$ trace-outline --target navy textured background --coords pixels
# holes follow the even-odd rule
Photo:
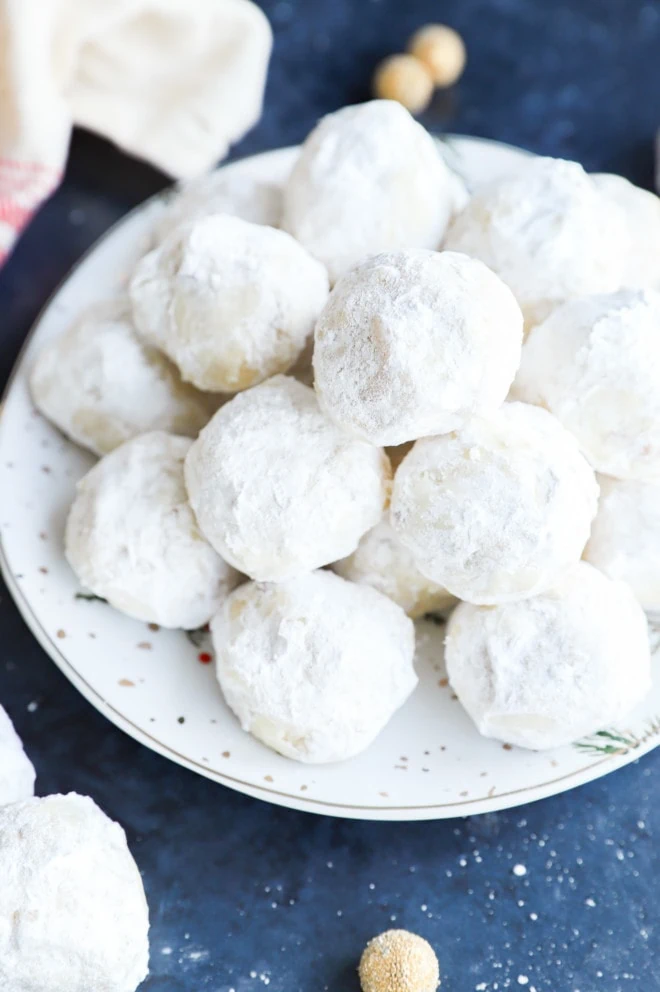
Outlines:
[[[660,835],[660,753],[652,754],[612,776],[574,792],[507,813],[439,823],[375,824],[333,820],[279,809],[237,795],[178,768],[133,742],[96,713],[55,669],[24,626],[4,589],[0,589],[0,698],[11,714],[37,767],[39,793],[74,790],[91,794],[109,814],[123,823],[144,876],[152,913],[152,972],[144,987],[151,992],[250,992],[270,986],[271,992],[353,992],[357,987],[354,968],[365,940],[387,926],[406,926],[429,938],[439,953],[446,992],[517,989],[540,992],[653,992],[660,989],[656,838]],[[380,57],[402,48],[409,33],[428,19],[451,23],[466,37],[470,62],[458,91],[438,98],[424,120],[430,127],[498,138],[543,153],[576,158],[592,169],[619,171],[643,185],[651,185],[653,136],[660,119],[660,2],[623,0],[263,0],[276,36],[263,120],[234,152],[241,155],[299,141],[322,113],[368,97],[370,74]],[[64,185],[37,217],[0,276],[0,382],[5,380],[21,343],[42,303],[81,253],[126,210],[163,186],[164,178],[92,136],[76,133]]]

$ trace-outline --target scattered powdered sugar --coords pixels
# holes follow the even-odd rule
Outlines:
[[[183,378],[205,391],[238,392],[290,367],[296,362],[313,330],[314,323],[328,296],[328,280],[325,268],[287,233],[222,214],[213,214],[176,229],[161,244],[138,263],[129,287],[136,327],[146,340],[163,350],[178,366]]]
[[[495,604],[535,594],[553,583],[565,568],[578,561],[589,537],[590,525],[597,511],[598,488],[593,471],[581,454],[575,440],[549,412],[523,403],[508,403],[488,418],[476,417],[454,434],[418,441],[396,472],[392,497],[391,520],[398,537],[409,548],[420,571],[458,597],[477,604]]]
[[[598,513],[592,525],[591,534],[584,557],[611,578],[622,580],[628,584],[647,613],[660,615],[660,484],[618,480],[602,476],[599,480],[601,490]]]
[[[363,534],[380,520],[390,489],[390,465],[383,451],[342,433],[321,413],[314,391],[289,377],[277,376],[251,390],[240,394],[219,410],[194,443],[186,459],[185,476],[190,500],[203,533],[220,554],[237,568],[256,579],[278,581],[330,563],[353,552]]]
[[[623,290],[617,293],[583,298],[558,307],[550,317],[532,331],[523,348],[522,363],[512,390],[517,397],[547,407],[574,434],[586,456],[597,471],[612,477],[660,482],[660,371],[660,292],[653,290]]]
[[[178,371],[163,354],[141,341],[133,328],[128,300],[122,298],[91,306],[62,334],[42,348],[30,376],[31,393],[37,408],[69,437],[98,455],[106,454],[123,442],[146,431],[160,429],[194,437],[212,413],[208,398],[180,380]]]
[[[578,163],[553,158],[535,158],[513,176],[497,180],[480,188],[449,228],[445,248],[463,252],[480,259],[502,278],[512,290],[521,306],[528,326],[537,324],[559,303],[587,294],[613,291],[621,287],[628,248],[628,234],[625,216],[621,208],[593,182]]]
[[[251,223],[279,227],[282,211],[282,186],[247,175],[219,169],[201,177],[186,182],[178,186],[157,218],[155,226],[155,239],[159,243],[181,224],[196,221],[211,214],[220,213],[236,216]]]
[[[540,749],[562,746],[623,719],[650,687],[650,658],[646,618],[627,585],[610,580],[584,561],[577,564],[551,590],[532,598],[487,608],[461,603],[449,618],[446,643],[446,664],[451,685],[482,734],[524,747]]]
[[[430,612],[445,610],[455,604],[455,598],[441,586],[426,578],[418,569],[410,552],[397,537],[388,520],[384,519],[363,536],[355,552],[348,557],[334,563],[333,570],[347,580],[369,585],[390,598],[405,610],[408,615],[414,619]]]
[[[204,916],[190,920],[192,947],[210,947],[208,960],[190,963],[183,954],[186,944],[175,944],[172,957],[155,962],[161,982],[182,980],[180,958],[196,989],[216,986],[221,973],[221,992],[256,992],[265,973],[272,989],[335,989],[337,974],[336,940],[354,942],[349,932],[368,916],[376,921],[364,938],[378,932],[378,919],[422,933],[435,945],[441,960],[443,984],[471,992],[514,992],[519,974],[529,977],[525,992],[545,992],[549,989],[619,992],[643,984],[643,978],[654,975],[655,932],[643,902],[631,908],[629,895],[643,880],[644,866],[655,844],[654,767],[642,762],[628,784],[636,812],[631,819],[629,803],[619,817],[607,788],[593,787],[585,802],[560,802],[463,818],[447,825],[447,843],[433,853],[433,879],[450,879],[444,887],[428,883],[428,858],[410,862],[414,851],[397,842],[356,868],[351,850],[333,845],[332,855],[317,849],[310,850],[301,869],[291,877],[274,851],[250,880],[249,896],[226,908],[222,947],[206,943],[208,927]],[[301,954],[311,898],[315,902],[324,934],[334,933],[313,960]],[[271,935],[246,962],[239,940],[247,918],[262,919]],[[464,937],[458,938],[466,926],[484,931],[485,937],[475,952],[466,955]],[[337,900],[337,878],[351,874],[354,900]],[[461,921],[454,927],[455,891],[462,892]],[[608,874],[596,893],[593,888],[595,867]],[[518,878],[510,874],[516,862],[527,866],[527,876]],[[348,950],[345,985],[351,986],[349,971],[357,962]],[[269,909],[274,892],[279,900],[277,912]],[[503,751],[503,764],[512,761],[511,751]],[[625,939],[612,940],[614,925]],[[626,861],[614,860],[621,845]],[[376,860],[380,875],[377,883],[372,873]],[[465,867],[458,867],[459,852],[464,855]],[[333,870],[327,868],[326,857],[332,857]],[[447,928],[459,936],[450,941]],[[597,905],[585,907],[587,896]],[[537,759],[549,763],[553,755]]]
[[[129,441],[101,460],[79,483],[66,527],[66,555],[82,585],[130,616],[167,627],[197,628],[208,621],[239,577],[202,537],[187,499],[182,464],[191,444],[191,440],[154,431]]]
[[[334,288],[315,326],[314,381],[322,407],[343,429],[374,444],[397,445],[423,436],[453,431],[474,413],[493,411],[504,401],[520,361],[522,338],[522,314],[510,290],[479,261],[451,252],[433,252],[419,249],[378,255],[363,262],[342,278]]]
[[[418,683],[413,669],[414,627],[399,606],[369,587],[354,585],[328,571],[318,571],[277,584],[248,582],[230,596],[211,624],[217,663],[217,675],[226,700],[246,730],[285,756],[307,762],[329,762],[350,758],[369,745]]]
[[[371,254],[407,248],[439,248],[456,201],[456,186],[431,136],[401,105],[393,101],[375,100],[356,106],[346,107],[323,118],[307,138],[285,188],[282,226],[327,266],[332,283],[352,266]]]
[[[25,753],[22,743],[6,711],[0,706],[0,806],[28,798],[34,795],[35,769]]]
[[[42,992],[89,992],[94,989],[110,992],[133,992],[148,972],[148,909],[139,872],[127,846],[123,829],[104,815],[90,798],[71,794],[32,799],[0,809],[0,918],[8,922],[0,930],[0,988],[8,990],[38,989]]]

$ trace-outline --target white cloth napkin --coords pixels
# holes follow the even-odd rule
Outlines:
[[[0,0],[0,264],[32,212],[56,187],[62,175],[73,123],[104,135],[126,151],[152,163],[174,178],[188,178],[210,169],[259,118],[272,37],[266,17],[248,0]]]

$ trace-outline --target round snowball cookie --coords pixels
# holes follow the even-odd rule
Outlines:
[[[127,301],[120,300],[92,306],[64,333],[44,346],[39,354],[30,378],[31,393],[36,407],[72,440],[98,455],[106,454],[125,441],[151,430],[160,429],[194,437],[213,413],[207,397],[182,381],[176,367],[159,351],[143,343],[134,330]]]
[[[155,232],[156,241],[160,242],[181,224],[193,222],[212,214],[228,214],[256,224],[279,227],[282,211],[282,186],[227,169],[220,169],[184,183],[176,189],[157,218]]]
[[[623,290],[617,293],[586,298],[568,303],[558,309],[529,335],[524,347],[521,365],[512,392],[517,398],[541,405],[550,410],[577,439],[586,457],[597,471],[618,478],[660,482],[660,291]]]
[[[252,578],[263,581],[280,581],[328,564],[353,552],[363,534],[379,521],[389,496],[391,475],[389,461],[382,450],[349,437],[336,428],[322,413],[313,390],[290,377],[278,376],[234,398],[217,413],[193,444],[186,459],[185,474],[190,501],[205,537],[227,561]]]
[[[239,582],[239,576],[210,546],[201,535],[186,496],[183,465],[191,440],[155,431],[129,441],[101,460],[78,484],[76,495],[67,519],[65,548],[67,559],[83,586],[129,616],[166,627],[191,629],[206,624],[231,589]]]
[[[418,683],[413,667],[414,625],[394,602],[367,586],[356,585],[324,570],[276,584],[247,583],[233,592],[211,624],[219,681],[226,700],[244,729],[281,754],[304,762],[323,763],[348,759],[368,747]]]
[[[138,263],[129,288],[136,328],[149,343],[162,349],[179,368],[183,378],[203,390],[233,393],[259,383],[275,373],[287,371],[303,351],[328,294],[328,280],[325,268],[288,234],[269,227],[252,224],[233,216],[214,214],[177,229]]]
[[[349,106],[323,118],[307,138],[285,188],[282,226],[328,267],[331,283],[365,257],[380,252],[409,248],[437,248],[441,242],[454,207],[457,189],[432,137],[399,103],[389,100],[376,100],[356,106]]]
[[[128,848],[123,829],[104,814],[90,798],[73,794],[31,799],[0,808],[0,989],[18,992],[134,992],[148,972],[148,909],[140,874]]]
[[[508,403],[488,418],[474,418],[464,428],[446,436],[424,439],[416,443],[395,474],[390,520],[421,572],[461,599],[478,604],[496,604],[536,594],[551,585],[564,570],[581,558],[597,508],[598,487],[594,474],[571,435],[545,410],[519,403]]]
[[[650,653],[645,615],[626,584],[612,581],[584,561],[567,571],[558,584],[534,598],[489,608],[460,603],[449,619],[445,655],[450,683],[482,735],[531,749],[555,748],[622,721],[650,689]]]
[[[446,589],[426,578],[418,569],[411,553],[400,541],[387,520],[383,520],[364,536],[353,554],[333,564],[332,568],[337,574],[350,581],[371,586],[394,601],[414,620],[430,612],[443,612],[452,607],[456,600]]]
[[[600,476],[600,496],[598,513],[592,525],[591,536],[584,555],[585,559],[613,579],[622,580],[628,584],[646,612],[660,617],[660,485],[633,481],[623,481]]]
[[[35,771],[33,766],[24,751],[22,743],[6,711],[0,705],[0,807],[7,804],[32,797],[34,793]]]
[[[502,278],[514,293],[524,313],[528,328],[544,319],[554,307],[566,300],[587,294],[613,291],[620,288],[628,245],[625,218],[619,206],[599,189],[578,163],[548,158],[536,158],[515,175],[489,183],[479,189],[448,230],[445,247],[480,259]]]
[[[627,242],[628,246],[624,261],[623,286],[633,288],[653,288],[660,289],[660,199],[655,193],[639,188],[621,176],[610,174],[596,174],[591,177],[593,181],[603,193],[622,209],[628,233]]]
[[[418,250],[372,256],[337,282],[316,324],[313,362],[316,388],[322,408],[342,429],[373,444],[393,446],[428,435],[446,433],[459,427],[469,416],[494,410],[504,402],[520,361],[523,317],[511,291],[482,263],[459,253]]]

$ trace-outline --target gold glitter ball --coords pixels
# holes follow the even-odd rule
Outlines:
[[[409,53],[424,63],[435,85],[442,88],[452,86],[463,73],[466,62],[466,49],[461,36],[452,28],[438,24],[432,24],[421,28],[411,38],[408,47]]]
[[[360,981],[363,992],[435,992],[440,981],[438,960],[430,944],[422,938],[408,931],[395,929],[387,931],[372,939],[367,945],[362,955],[358,969]]]
[[[429,105],[434,89],[434,85],[428,70],[424,64],[410,54],[401,54],[388,57],[377,68],[373,82],[373,92],[377,98],[398,101],[412,114],[421,113]]]

